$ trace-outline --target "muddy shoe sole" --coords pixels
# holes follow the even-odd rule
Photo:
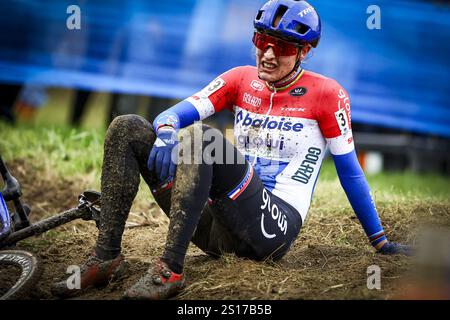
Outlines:
[[[184,279],[172,282],[168,282],[157,284],[152,280],[152,274],[146,273],[143,277],[138,280],[132,287],[125,291],[122,297],[123,300],[160,300],[167,299],[176,295],[185,287],[185,283]]]
[[[126,276],[130,266],[128,261],[124,260],[116,267],[110,278],[103,281],[98,281],[98,282],[81,289],[69,289],[73,284],[69,279],[61,281],[53,285],[50,290],[51,294],[55,297],[64,299],[65,298],[70,298],[78,296],[83,294],[94,288],[101,288],[106,287],[109,283],[117,281],[125,277]]]
[[[134,286],[125,292],[122,298],[124,300],[165,300],[177,295],[184,287],[184,283],[178,284],[180,283],[172,283],[170,284],[166,284],[159,286],[154,285],[149,288],[138,288],[134,287]]]

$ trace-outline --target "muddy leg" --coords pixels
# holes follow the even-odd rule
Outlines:
[[[187,135],[181,135],[187,139],[180,141],[180,149],[184,154],[180,155],[181,160],[177,168],[176,177],[171,196],[170,221],[168,234],[164,253],[162,259],[175,273],[181,273],[183,268],[184,260],[188,245],[191,240],[205,252],[216,255],[220,252],[216,245],[211,245],[211,232],[215,222],[211,209],[207,204],[208,196],[214,197],[237,185],[242,179],[247,169],[245,160],[234,147],[231,143],[227,142],[219,131],[204,125],[195,124],[187,129]],[[230,234],[223,229],[225,233],[224,238],[228,238]]]
[[[118,116],[109,127],[105,138],[104,149],[104,155],[101,179],[101,219],[99,229],[99,234],[95,251],[100,259],[113,259],[121,252],[121,242],[126,220],[139,187],[140,173],[149,184],[152,180],[152,176],[147,167],[147,159],[156,137],[150,123],[142,117],[135,115]]]
[[[170,221],[164,254],[163,253],[162,260],[167,263],[171,270],[177,273],[182,273],[183,269],[184,259],[189,243],[200,219],[204,206],[207,201],[211,185],[213,169],[211,165],[204,164],[201,156],[203,151],[202,132],[202,126],[198,125],[193,125],[186,130],[187,134],[183,136],[180,142],[180,155],[183,159],[177,166],[176,176],[171,195],[171,204],[169,217]],[[199,143],[194,143],[194,137],[200,137]],[[198,158],[194,155],[200,155]]]

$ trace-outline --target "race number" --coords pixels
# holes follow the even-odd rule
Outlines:
[[[347,114],[344,109],[339,109],[339,111],[335,112],[335,116],[339,127],[340,129],[341,135],[346,135],[349,131],[350,133],[350,124],[348,119]]]
[[[224,86],[225,86],[226,82],[221,78],[218,78],[213,81],[205,88],[200,92],[201,97],[206,98],[208,97],[217,91]]]

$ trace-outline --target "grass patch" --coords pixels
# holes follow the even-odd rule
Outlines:
[[[404,172],[384,172],[373,175],[366,175],[367,180],[375,197],[380,197],[387,202],[390,199],[397,199],[395,200],[410,198],[426,199],[429,198],[440,200],[450,200],[450,179],[445,176],[441,176],[437,174],[419,174],[406,171]],[[332,159],[326,159],[323,163],[319,179],[317,188],[320,189],[320,184],[324,182],[329,182],[338,179]]]
[[[33,168],[47,170],[50,172],[56,172],[58,176],[67,177],[81,175],[92,174],[99,176],[102,163],[104,135],[106,130],[100,129],[91,129],[83,130],[61,126],[46,127],[27,125],[23,124],[16,126],[11,126],[4,123],[0,122],[0,151],[5,161],[9,161],[17,159],[22,159],[33,165]]]

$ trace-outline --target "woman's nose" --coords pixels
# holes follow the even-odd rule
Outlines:
[[[275,58],[275,55],[274,50],[272,46],[268,46],[265,50],[264,53],[264,57],[267,58]]]

